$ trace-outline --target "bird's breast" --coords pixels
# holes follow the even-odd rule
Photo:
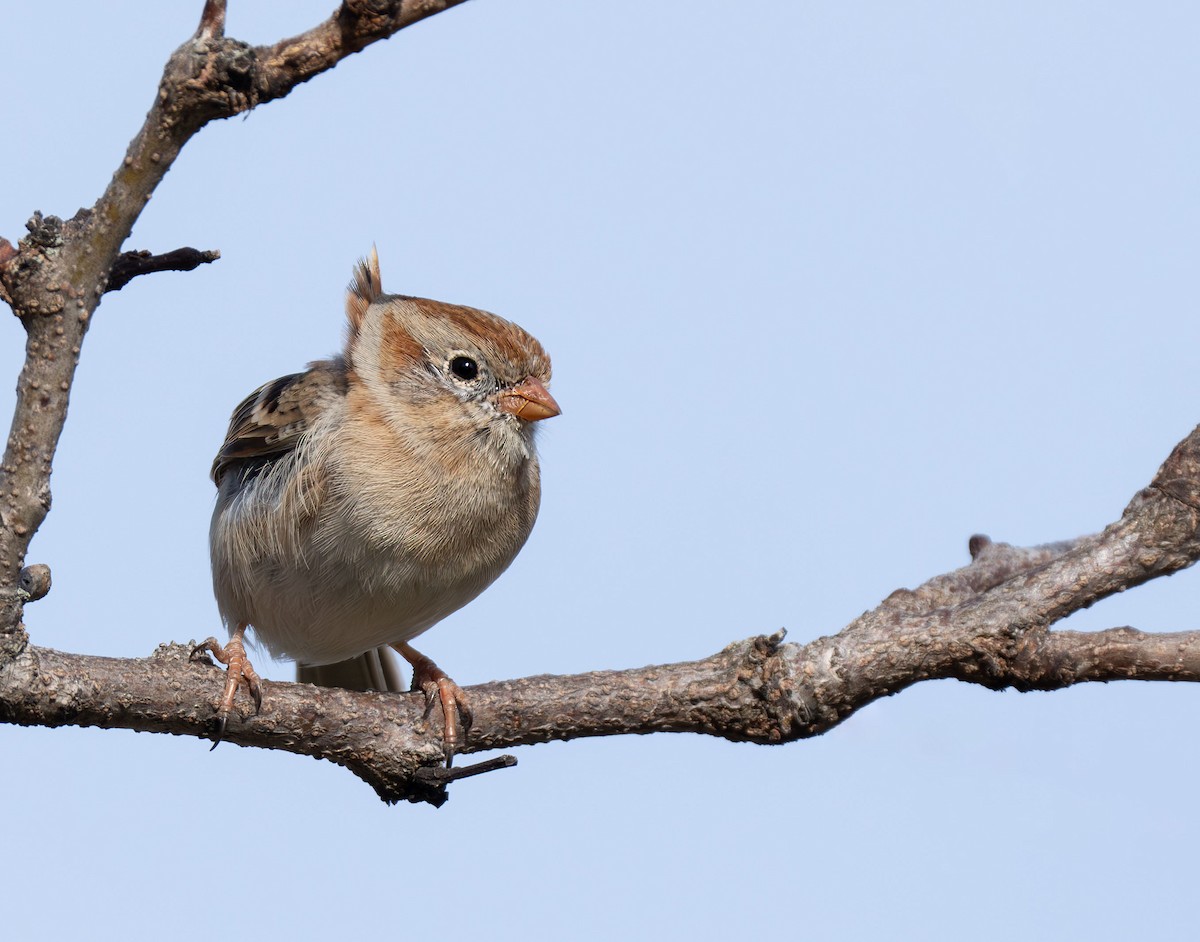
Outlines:
[[[229,623],[248,622],[271,652],[313,665],[349,658],[376,646],[408,640],[472,600],[504,571],[523,545],[537,516],[539,481],[536,458],[507,475],[490,462],[466,463],[451,477],[417,454],[377,446],[302,450],[286,473],[259,481],[240,493],[222,493],[212,524],[214,583],[222,612]]]

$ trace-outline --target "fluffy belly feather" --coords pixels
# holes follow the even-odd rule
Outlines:
[[[279,500],[247,499],[247,494],[224,493],[219,497],[210,532],[214,587],[219,609],[228,628],[249,623],[257,640],[275,657],[285,657],[313,666],[349,659],[375,647],[410,640],[475,598],[503,572],[523,543],[533,519],[502,543],[476,539],[466,546],[445,545],[436,554],[420,553],[404,539],[405,529],[399,521],[364,518],[352,506],[325,506],[300,531],[290,524],[297,516],[284,511]]]

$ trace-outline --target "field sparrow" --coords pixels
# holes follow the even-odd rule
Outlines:
[[[547,389],[551,362],[536,338],[500,317],[477,309],[382,293],[377,255],[357,265],[347,296],[348,333],[343,354],[262,386],[237,407],[211,472],[219,491],[209,533],[214,591],[231,639],[224,647],[212,638],[198,646],[228,666],[225,688],[217,707],[219,739],[239,685],[261,706],[260,680],[247,659],[243,639],[248,626],[272,655],[296,659],[301,680],[360,689],[400,689],[387,645],[399,652],[413,667],[413,689],[422,689],[430,706],[439,699],[444,716],[444,745],[448,764],[472,717],[462,691],[429,659],[409,646],[408,641],[476,597],[510,564],[530,533],[539,507],[540,475],[534,444],[535,423],[561,411]]]

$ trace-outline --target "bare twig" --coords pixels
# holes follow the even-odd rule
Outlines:
[[[224,37],[224,33],[226,14],[226,0],[205,0],[200,22],[195,37],[198,41]]]
[[[254,53],[258,68],[254,83],[259,103],[283,97],[296,86],[333,67],[344,58],[429,16],[461,4],[465,0],[429,0],[401,2],[394,0],[346,0],[329,19],[302,34],[269,46],[256,47]]]
[[[203,264],[211,263],[220,258],[220,252],[215,250],[198,250],[187,246],[159,255],[154,255],[145,250],[125,252],[119,255],[113,267],[105,288],[106,292],[118,291],[136,277],[147,274],[168,271],[191,271]]]
[[[451,768],[439,766],[423,766],[416,774],[417,780],[432,786],[444,787],[452,782],[505,768],[514,767],[517,763],[516,758],[508,754],[479,762],[465,767]]]

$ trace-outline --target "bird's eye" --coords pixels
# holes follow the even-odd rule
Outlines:
[[[456,355],[450,359],[449,364],[450,371],[457,377],[463,380],[468,381],[474,380],[479,375],[479,366],[476,360],[468,356],[462,355]]]

